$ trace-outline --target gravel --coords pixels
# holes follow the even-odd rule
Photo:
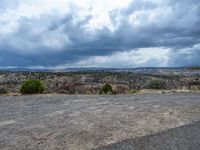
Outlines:
[[[103,96],[68,95],[43,95],[21,96],[0,96],[0,150],[49,150],[61,149],[74,150],[86,150],[93,149],[104,150],[122,149],[126,150],[133,149],[155,150],[159,149],[168,150],[197,150],[199,146],[200,140],[199,136],[200,126],[198,121],[200,121],[200,94],[196,93],[181,94],[171,93],[165,94],[141,94],[125,95]]]

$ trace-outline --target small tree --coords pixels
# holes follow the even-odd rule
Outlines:
[[[41,81],[39,80],[29,80],[25,82],[21,87],[20,92],[24,94],[32,94],[43,93],[44,89],[44,87]]]
[[[111,85],[109,84],[105,84],[101,89],[100,94],[113,94],[113,90]]]

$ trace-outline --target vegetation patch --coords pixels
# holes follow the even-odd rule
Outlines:
[[[25,82],[21,87],[20,92],[23,94],[36,94],[43,93],[44,89],[44,87],[41,81],[42,80],[29,80]]]
[[[159,89],[157,90],[162,89],[166,89],[167,87],[166,83],[164,81],[158,80],[154,80],[150,81],[147,85],[147,88],[150,89]]]
[[[136,90],[132,90],[128,92],[131,94],[138,93],[140,91]]]

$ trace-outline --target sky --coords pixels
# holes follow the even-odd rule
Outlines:
[[[116,68],[143,67],[170,67],[193,66],[200,65],[200,0],[0,0],[0,68],[13,68],[17,67],[38,68],[48,68],[61,69],[73,67],[112,67]]]

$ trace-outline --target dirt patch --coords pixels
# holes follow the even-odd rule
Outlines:
[[[5,121],[0,121],[0,126],[4,126],[11,125],[17,122],[14,120],[7,120]]]

